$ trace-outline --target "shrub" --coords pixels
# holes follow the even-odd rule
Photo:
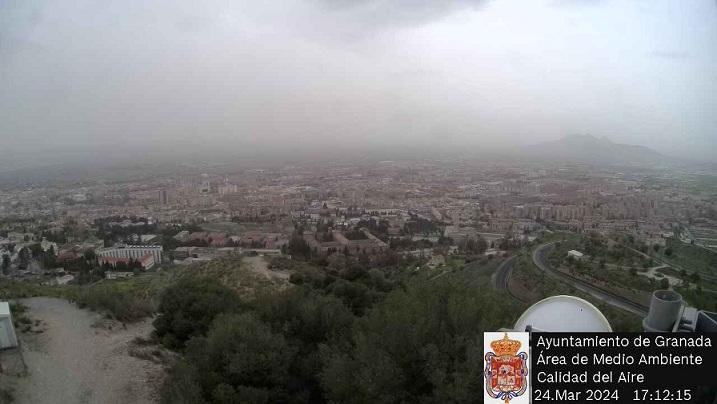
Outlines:
[[[133,289],[122,289],[119,285],[110,283],[108,284],[102,284],[89,287],[84,287],[77,292],[74,297],[78,306],[82,308],[86,307],[96,311],[105,311],[116,319],[125,322],[133,322],[149,316],[153,313],[153,308],[150,300],[137,294]]]
[[[236,293],[213,278],[192,276],[183,278],[163,292],[158,309],[158,317],[154,320],[155,334],[166,347],[173,349],[182,349],[191,337],[205,335],[216,315],[223,313],[236,311],[241,307],[241,303]]]
[[[459,283],[440,280],[429,283],[411,283],[404,289],[396,289],[382,302],[376,305],[367,316],[358,320],[355,325],[350,345],[340,344],[323,349],[324,365],[321,378],[326,400],[331,402],[354,403],[377,402],[471,402],[481,395],[482,347],[482,332],[496,329],[512,322],[518,313],[517,306],[508,302],[504,307],[491,304],[498,295],[490,290],[472,288]]]
[[[207,401],[221,403],[247,402],[251,403],[286,402],[287,396],[281,386],[286,385],[289,378],[289,365],[295,352],[287,343],[284,337],[280,334],[273,332],[269,326],[261,321],[253,313],[235,314],[223,314],[216,318],[207,336],[192,339],[187,346],[187,360],[178,364],[171,372],[163,393],[164,402],[202,402]]]

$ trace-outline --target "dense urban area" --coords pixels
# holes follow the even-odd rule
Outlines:
[[[7,183],[0,194],[0,300],[10,300],[25,364],[16,364],[18,353],[0,353],[5,378],[0,379],[1,400],[31,402],[156,402],[176,403],[469,402],[481,394],[482,332],[511,326],[525,307],[548,296],[567,293],[587,299],[603,311],[615,331],[639,331],[653,290],[675,289],[694,307],[717,312],[717,178],[710,169],[677,164],[629,165],[465,159],[460,158],[259,164],[179,164],[168,170],[141,166],[88,174],[79,179]]]
[[[0,0],[0,404],[499,404],[670,401],[699,404],[717,403],[717,0],[232,0],[99,1],[95,0]]]

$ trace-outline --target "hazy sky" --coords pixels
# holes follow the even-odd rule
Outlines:
[[[449,144],[474,149],[532,143],[578,133],[606,136],[615,141],[647,145],[671,154],[715,159],[717,140],[717,2],[713,0],[634,1],[566,0],[428,0],[148,1],[0,0],[0,158],[10,161],[31,151],[80,158],[110,153],[131,155],[131,149],[180,153],[195,149],[245,150],[252,145],[345,147],[355,145]]]

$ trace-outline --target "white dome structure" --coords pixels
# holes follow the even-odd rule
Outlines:
[[[517,321],[514,327],[515,331],[558,332],[613,332],[610,324],[600,310],[586,300],[573,296],[559,295],[546,298],[534,304],[525,311]]]

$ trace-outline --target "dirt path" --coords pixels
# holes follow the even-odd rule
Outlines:
[[[152,362],[130,356],[128,352],[131,341],[137,336],[147,337],[152,329],[150,320],[123,327],[121,323],[105,320],[99,314],[80,309],[65,300],[50,298],[33,298],[22,301],[29,308],[28,315],[32,320],[41,320],[41,333],[21,334],[22,348],[29,375],[15,380],[12,384],[16,403],[124,403],[156,403],[156,390],[163,376],[163,367]]]

